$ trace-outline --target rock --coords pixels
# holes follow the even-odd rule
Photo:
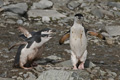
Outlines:
[[[7,77],[7,71],[3,72],[0,74],[0,77]],[[2,62],[3,64],[3,61]]]
[[[27,73],[29,77],[24,80],[36,80],[36,76],[30,72],[27,72]]]
[[[49,59],[56,60],[60,60],[62,58],[52,55],[47,57]]]
[[[12,76],[13,79],[16,79],[18,77],[16,76]]]
[[[23,78],[19,77],[17,77],[17,80],[23,80]]]
[[[101,9],[101,12],[105,15],[109,16],[110,17],[114,17],[113,12],[111,11],[109,11]]]
[[[9,56],[7,55],[3,55],[4,58],[9,58]]]
[[[61,6],[63,6],[67,5],[70,0],[51,0],[54,4],[54,8],[59,9],[60,9]],[[63,10],[63,7],[62,8]]]
[[[120,80],[120,74],[118,77],[118,80]]]
[[[45,9],[52,8],[53,4],[51,1],[47,0],[42,0],[37,3],[33,3],[33,7],[32,5],[31,9]]]
[[[66,16],[60,13],[55,10],[29,10],[28,12],[28,16],[29,18],[33,18],[40,17],[47,16],[51,18],[53,19],[51,20],[58,19],[59,19],[63,17],[67,17]]]
[[[28,74],[23,74],[24,78],[27,78],[28,76]]]
[[[56,64],[57,66],[68,67],[72,67],[72,65],[71,60],[66,60],[68,61],[59,62],[61,63]]]
[[[25,26],[29,26],[31,24],[28,22],[24,22],[23,26],[24,25]]]
[[[43,16],[42,18],[42,22],[46,22],[49,23],[50,19],[48,16]]]
[[[113,78],[108,78],[108,80],[116,80]]]
[[[19,74],[20,76],[23,75],[23,72],[20,72]]]
[[[106,31],[111,35],[109,36],[115,36],[120,35],[120,26],[119,25],[115,25],[111,26],[113,25],[107,25],[109,26],[105,26]]]
[[[89,73],[87,71],[81,70],[75,71],[71,71],[57,70],[47,70],[49,71],[45,71],[42,73],[41,74],[37,79],[38,80],[89,80],[90,78]]]
[[[19,3],[15,4],[11,4],[7,6],[2,7],[3,10],[6,11],[12,12],[16,14],[22,15],[26,14],[24,13],[27,12],[28,6],[26,3]]]
[[[87,2],[94,2],[96,0],[84,0]]]
[[[17,24],[21,24],[22,25],[23,24],[23,20],[19,19],[18,21],[17,19]]]
[[[89,65],[90,66],[86,66],[90,68],[97,66],[92,62],[90,60]]]
[[[77,1],[71,1],[71,2],[67,4],[69,5],[67,5],[69,9],[70,9],[72,10],[76,8],[81,4]]]
[[[120,9],[120,2],[109,2],[109,0],[107,5],[110,6],[115,7]]]
[[[65,49],[64,50],[65,52],[70,53],[71,53],[71,50]]]
[[[100,9],[95,8],[91,10],[91,12],[95,17],[99,18],[103,18],[104,16],[104,15]]]
[[[3,0],[0,0],[0,7],[2,7],[4,3]]]
[[[71,67],[72,69],[73,66],[71,62],[71,60],[69,60],[56,64],[58,66],[67,67]],[[85,65],[84,64],[85,68],[91,68],[97,66],[95,64],[88,60],[86,60]]]
[[[0,80],[14,80],[16,79],[8,78],[1,78],[0,76]]]
[[[111,45],[115,43],[115,40],[111,37],[106,37],[106,43]]]
[[[6,18],[19,19],[20,17],[20,16],[14,13],[10,12],[4,12],[5,19]]]
[[[80,7],[83,8],[87,6],[87,3],[82,3]]]
[[[12,32],[9,32],[9,34],[14,35],[16,33]]]
[[[11,19],[7,19],[5,23],[11,24],[15,24],[16,22],[15,21]]]
[[[111,71],[107,69],[106,68],[107,76],[110,77],[114,78],[118,75],[116,73]]]
[[[114,14],[116,17],[120,17],[120,12],[118,11],[114,11]]]
[[[38,71],[43,71],[43,69],[41,65],[38,65],[38,66],[34,68]]]

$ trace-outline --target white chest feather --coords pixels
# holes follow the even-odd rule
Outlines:
[[[27,48],[27,43],[26,45],[22,50],[21,52],[20,59],[22,62],[26,61],[27,59],[31,60],[34,59],[34,58],[36,55],[38,51],[38,48],[44,44],[43,42],[38,43],[34,42],[33,42],[31,46],[29,47],[31,48]]]
[[[87,45],[87,39],[85,34],[84,27],[82,25],[78,24],[74,24],[71,28],[70,35],[70,45],[71,49],[75,54],[78,58],[79,57],[82,56],[82,55],[86,49]]]

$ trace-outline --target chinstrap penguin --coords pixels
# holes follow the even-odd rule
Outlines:
[[[42,33],[33,35],[32,34],[28,32],[25,28],[21,27],[23,34],[25,37],[25,41],[27,42],[23,42],[17,43],[16,44],[12,46],[12,48],[17,45],[20,45],[17,51],[17,53],[15,57],[14,65],[12,66],[16,67],[20,67],[24,69],[31,69],[32,67],[32,63],[35,61],[33,60],[39,59],[44,48],[44,46],[43,46],[45,42],[49,41],[52,37],[51,36],[52,33],[54,33],[54,30],[50,29],[46,31],[49,33],[41,34]]]

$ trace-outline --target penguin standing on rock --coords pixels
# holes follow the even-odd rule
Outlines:
[[[70,41],[71,55],[72,65],[73,63],[73,69],[75,70],[80,69],[84,69],[84,64],[86,60],[87,54],[87,39],[85,34],[85,30],[83,26],[82,27],[83,15],[81,14],[76,14],[74,19],[74,23],[70,30]],[[80,63],[77,68],[77,65],[80,61]]]

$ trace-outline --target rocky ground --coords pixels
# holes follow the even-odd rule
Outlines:
[[[120,4],[119,0],[64,0],[0,0],[0,45],[0,80],[120,80],[120,71],[119,73],[120,67]],[[45,50],[42,55],[40,60],[36,61],[39,65],[31,70],[25,70],[18,68],[14,68],[12,67],[15,55],[18,47],[15,48],[8,52],[8,48],[13,44],[23,40],[17,36],[20,34],[15,28],[19,26],[23,26],[30,31],[37,31],[46,27],[56,29],[56,33],[54,37],[48,42],[46,44]],[[88,58],[86,62],[86,66],[85,70],[78,70],[76,71],[72,70],[72,67],[70,59],[70,54],[69,41],[65,41],[64,45],[59,45],[59,40],[64,33],[69,30],[73,23],[74,13],[82,13],[84,16],[84,27],[92,31],[98,32],[104,35],[106,40],[102,40],[94,36],[88,35],[90,34],[87,35],[88,39]]]

